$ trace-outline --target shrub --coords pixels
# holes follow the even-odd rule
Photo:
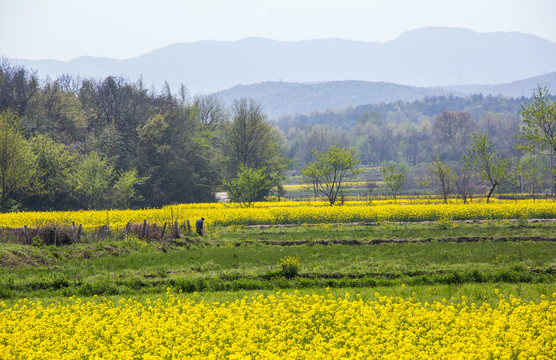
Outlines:
[[[31,245],[35,247],[42,247],[44,244],[43,240],[38,236],[34,236],[31,241]]]
[[[279,263],[281,266],[281,273],[284,277],[288,278],[292,278],[296,276],[299,272],[301,266],[301,262],[300,258],[296,255],[297,256],[289,256],[285,258],[280,259]]]

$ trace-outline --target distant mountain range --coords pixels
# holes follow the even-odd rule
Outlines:
[[[556,72],[556,43],[535,36],[518,33],[477,33],[467,29],[430,27],[407,32],[389,43],[361,42],[338,39],[329,39],[286,42],[257,38],[249,38],[232,42],[210,41],[174,44],[131,59],[120,60],[104,58],[82,57],[66,62],[53,60],[31,60],[15,59],[16,63],[37,70],[40,77],[55,77],[60,74],[78,74],[83,77],[104,77],[110,75],[122,75],[132,80],[142,77],[145,84],[161,89],[165,80],[175,92],[182,83],[194,94],[220,91],[240,84],[253,84],[269,81],[299,83],[353,80],[376,82],[385,92],[384,82],[417,86],[437,87],[452,84],[462,85],[477,84],[500,84]],[[413,93],[417,89],[406,89],[407,94]],[[451,91],[460,90],[456,87],[450,87]],[[299,85],[288,85],[293,88]]]
[[[260,104],[270,118],[276,118],[287,115],[308,114],[314,111],[320,111],[340,109],[350,106],[397,102],[395,101],[409,102],[422,99],[427,96],[466,96],[474,94],[515,97],[530,97],[537,85],[548,86],[556,96],[556,72],[549,74],[503,84],[491,85],[463,85],[436,87],[418,87],[380,82],[348,81],[340,81],[316,83],[302,83],[268,82],[249,85],[240,85],[215,93],[223,102],[229,105],[236,99],[244,97],[250,97]]]

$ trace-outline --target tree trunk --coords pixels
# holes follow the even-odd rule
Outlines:
[[[493,185],[489,192],[487,196],[487,203],[489,203],[489,200],[494,190],[497,185],[496,183],[495,185]]]

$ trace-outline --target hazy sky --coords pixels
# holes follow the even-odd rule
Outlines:
[[[515,31],[537,35],[556,43],[556,0],[315,0],[83,0],[0,0],[0,56],[12,58],[68,60],[85,55],[123,59],[137,56],[173,43],[212,40],[232,41],[252,36],[288,41],[322,38],[341,38],[353,40],[386,42],[394,39],[405,31],[428,26],[464,27],[478,32]]]

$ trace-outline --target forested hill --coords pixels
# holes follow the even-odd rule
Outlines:
[[[425,97],[444,96],[464,97],[476,94],[512,97],[517,98],[530,96],[534,88],[538,85],[547,86],[552,89],[556,89],[556,72],[548,74],[503,84],[487,85],[460,85],[437,87],[418,87],[382,82],[350,81],[341,81],[310,83],[267,82],[248,85],[238,85],[215,94],[225,103],[231,105],[236,98],[249,97],[260,103],[270,118],[277,118],[287,115],[308,115],[315,111],[339,111],[344,108],[370,104],[374,104],[398,102],[411,102],[424,99]]]
[[[504,114],[513,118],[517,117],[522,104],[528,102],[528,98],[511,98],[500,96],[484,96],[479,94],[465,97],[445,96],[432,96],[416,101],[408,102],[398,101],[387,103],[362,105],[334,111],[330,110],[319,112],[314,112],[308,115],[285,116],[278,119],[277,124],[286,134],[291,127],[304,128],[310,128],[315,125],[323,125],[333,129],[351,130],[359,123],[370,121],[397,125],[402,123],[419,124],[425,121],[433,121],[436,115],[446,110],[453,111],[461,111],[469,113],[472,119],[478,121],[484,116],[490,114]]]
[[[225,103],[232,104],[235,98],[249,97],[261,104],[270,118],[275,118],[286,115],[310,114],[314,111],[321,111],[334,108],[339,109],[348,106],[354,106],[367,104],[386,103],[398,101],[412,101],[421,99],[426,96],[449,95],[451,91],[438,88],[429,88],[408,86],[381,82],[349,81],[336,81],[332,82],[308,83],[268,82],[249,85],[240,85],[214,94]]]

